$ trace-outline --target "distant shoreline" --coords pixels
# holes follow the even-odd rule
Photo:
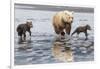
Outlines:
[[[41,5],[29,4],[25,4],[15,3],[15,9],[21,9],[34,10],[39,10],[52,11],[56,11],[67,10],[71,11],[78,12],[90,13],[94,13],[94,8],[84,7],[78,7],[64,6],[60,6],[46,5]]]

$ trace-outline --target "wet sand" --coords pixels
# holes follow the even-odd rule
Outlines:
[[[31,37],[31,41],[29,38],[27,41],[19,43],[14,43],[16,44],[15,49],[15,64],[17,65],[32,64],[39,64],[52,63],[56,63],[71,62],[87,61],[93,61],[94,59],[94,44],[92,36],[91,39],[90,39],[86,41],[85,42],[84,38],[80,38],[82,39],[75,37],[71,38],[73,39],[68,40],[64,39],[60,40],[56,38],[55,39],[53,35],[48,37],[48,35],[44,35],[46,36],[40,36],[41,38],[35,36]]]

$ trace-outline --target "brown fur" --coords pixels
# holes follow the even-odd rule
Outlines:
[[[32,22],[27,22],[24,24],[19,24],[17,28],[18,36],[20,36],[22,41],[22,36],[24,35],[24,41],[26,38],[26,31],[28,31],[31,37],[31,32],[30,28],[32,28],[33,27]]]
[[[60,34],[64,36],[66,31],[67,34],[70,34],[71,28],[71,24],[73,21],[73,13],[68,11],[62,11],[57,13],[56,13],[53,18],[53,26],[56,33],[56,34]],[[65,29],[65,33],[64,31]]]
[[[86,26],[80,26],[77,28],[76,29],[72,34],[72,35],[76,33],[79,35],[82,31],[85,35],[86,37],[86,41],[88,38],[87,30],[91,30],[91,27],[88,25],[84,25]]]

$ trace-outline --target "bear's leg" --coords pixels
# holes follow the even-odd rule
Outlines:
[[[26,40],[26,34],[24,32],[24,40]]]
[[[30,36],[30,41],[31,39],[31,31],[30,30],[28,31]]]
[[[58,28],[55,24],[55,22],[53,25],[55,33],[58,35],[60,34],[60,32]]]
[[[61,33],[61,39],[65,39],[65,32],[63,30]]]
[[[59,33],[61,36],[65,36],[64,28],[63,27],[59,27],[58,31],[59,29]]]
[[[80,38],[79,37],[80,32],[76,31],[77,35],[76,38]]]
[[[86,37],[85,40],[89,39],[88,38],[88,36],[87,32],[88,31],[84,32]]]
[[[61,33],[62,36],[65,36],[65,32],[63,30]]]
[[[31,32],[32,31],[28,30],[30,36],[31,36]]]
[[[72,36],[76,33],[77,33],[76,29],[71,35]]]
[[[56,27],[55,29],[55,33],[59,35],[60,33],[60,32]]]
[[[66,29],[65,27],[66,34],[70,35],[71,28],[71,24],[66,24]]]
[[[31,31],[29,31],[30,35],[31,37]]]
[[[22,41],[22,32],[18,32],[18,36],[20,37],[19,40]]]

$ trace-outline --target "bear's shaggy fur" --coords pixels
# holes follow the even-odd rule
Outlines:
[[[67,33],[69,36],[71,29],[71,25],[73,21],[73,12],[72,12],[65,10],[66,11],[61,11],[57,13],[53,16],[53,26],[56,33],[57,34],[62,34],[60,35],[64,36],[66,31],[66,35]],[[65,31],[65,32],[64,33],[64,31]]]
[[[21,41],[22,39],[22,35],[24,35],[24,41],[26,38],[26,31],[28,31],[31,37],[31,33],[30,28],[34,27],[33,26],[31,20],[29,23],[28,21],[24,24],[19,24],[17,27],[18,36],[20,36],[21,37]]]
[[[87,30],[91,30],[90,24],[89,26],[88,24],[84,26],[80,26],[76,28],[74,32],[73,32],[71,36],[76,33],[79,35],[82,31],[85,35],[86,37],[85,41],[86,40],[88,39],[88,37]]]

